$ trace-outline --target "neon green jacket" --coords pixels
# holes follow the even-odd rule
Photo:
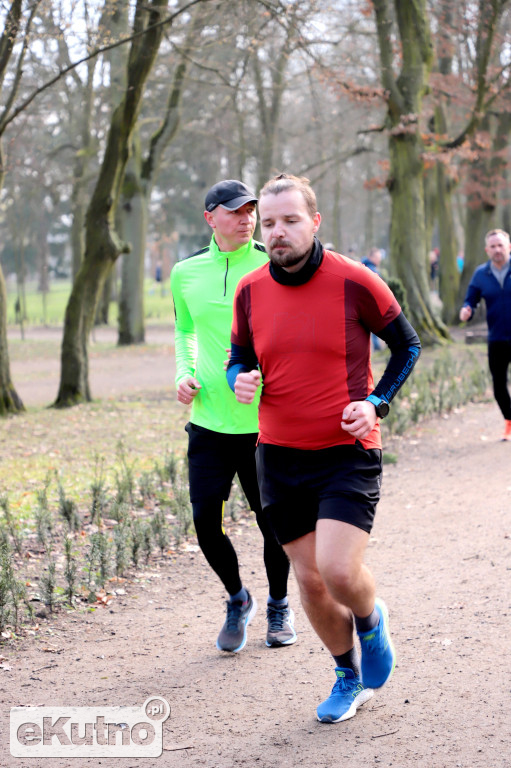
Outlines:
[[[202,386],[192,403],[190,421],[195,424],[224,434],[239,434],[256,433],[258,429],[258,416],[259,392],[251,405],[239,404],[228,384],[223,366],[227,356],[226,350],[230,345],[234,293],[240,278],[268,261],[263,245],[253,240],[233,252],[220,252],[213,237],[209,246],[176,264],[171,271],[171,289],[174,301],[175,325],[176,385],[187,376],[195,376]]]

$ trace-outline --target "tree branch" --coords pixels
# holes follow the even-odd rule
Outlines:
[[[194,6],[201,3],[212,2],[212,0],[190,0],[187,4],[182,7],[166,18],[131,35],[108,45],[97,48],[89,54],[76,61],[58,72],[56,76],[52,78],[41,86],[37,88],[7,117],[4,120],[0,127],[0,136],[4,132],[6,127],[18,117],[32,102],[35,98],[48,89],[74,69],[82,64],[99,55],[108,51],[135,40],[161,27],[171,24],[180,16]]]
[[[0,42],[0,83],[3,83],[5,73],[14,45],[19,29],[22,11],[22,0],[13,0],[7,15],[4,28]]]
[[[25,29],[22,48],[19,55],[13,83],[5,106],[2,114],[0,117],[0,138],[4,129],[4,121],[12,105],[16,96],[23,72],[22,68],[26,52],[28,47],[30,29],[38,6],[41,0],[36,0],[31,10]],[[3,83],[3,75],[0,83]]]
[[[177,133],[180,121],[180,107],[187,69],[191,51],[195,43],[195,39],[201,23],[201,16],[196,12],[193,16],[178,63],[175,70],[167,101],[167,108],[164,118],[159,127],[151,138],[149,150],[142,168],[142,177],[149,185],[154,179],[154,171],[158,168],[161,157],[166,147]]]
[[[381,78],[383,87],[389,95],[389,106],[394,104],[396,108],[391,110],[400,113],[405,112],[405,103],[397,84],[393,69],[393,53],[391,37],[392,21],[387,0],[373,0],[373,6],[375,11],[377,32],[380,52],[381,72]]]
[[[487,80],[489,64],[492,56],[493,43],[499,19],[503,11],[503,7],[509,0],[480,0],[480,11],[481,17],[476,48],[477,52],[476,57],[477,74],[476,89],[476,99],[470,116],[465,126],[454,139],[440,144],[443,148],[454,149],[462,145],[466,139],[476,131],[481,120],[500,93],[508,88],[507,82],[500,92],[492,92],[490,96],[486,98],[490,89],[489,84],[495,82],[495,78],[491,80]],[[502,67],[502,72],[506,69]]]

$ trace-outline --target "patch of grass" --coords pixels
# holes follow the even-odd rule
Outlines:
[[[16,575],[17,571],[12,551],[5,541],[0,548],[0,632],[5,632],[5,630],[11,628],[16,632],[19,626],[21,618],[21,612],[24,604],[26,604],[26,592],[24,583]]]
[[[435,415],[441,415],[452,411],[467,403],[489,399],[489,374],[486,366],[472,348],[468,349],[462,346],[453,346],[448,348],[436,349],[434,356],[429,349],[421,367],[421,360],[392,403],[389,414],[381,423],[382,435],[384,440],[388,437],[403,434],[409,427]]]
[[[37,284],[32,281],[28,281],[25,288],[26,312],[25,325],[40,325],[57,326],[62,324],[71,289],[71,282],[67,280],[53,280],[50,286],[50,290],[46,295],[46,310],[44,306],[43,294],[37,290]],[[159,286],[155,289],[154,280],[147,278],[144,283],[144,307],[147,322],[170,322],[173,317],[173,308],[168,281],[164,287]],[[7,301],[7,322],[9,326],[16,326],[15,306],[17,297],[17,289],[8,286]],[[117,303],[112,301],[110,307],[110,322],[116,325],[118,312]]]
[[[168,394],[143,393],[114,400],[99,401],[63,410],[37,409],[1,420],[0,463],[0,545],[5,572],[0,585],[0,622],[17,632],[21,614],[28,615],[30,601],[20,588],[27,583],[33,599],[43,600],[52,611],[63,605],[76,607],[88,599],[92,610],[99,591],[108,590],[109,578],[130,577],[130,569],[163,561],[171,562],[172,554],[193,531],[193,520],[188,497],[185,424],[189,414]],[[489,398],[486,347],[473,349],[457,343],[447,350],[425,350],[413,375],[392,406],[389,418],[382,422],[384,440],[437,413],[448,411],[467,401]],[[248,511],[246,501],[238,484],[234,484],[226,511],[226,525]],[[375,379],[380,375],[386,360],[384,354],[375,357]],[[398,458],[386,450],[383,461],[391,464]]]
[[[166,558],[193,530],[184,447],[183,413],[151,400],[137,402],[92,404],[65,411],[39,411],[4,420],[8,442],[0,444],[0,543],[9,556],[3,559],[7,569],[1,585],[0,618],[14,637],[20,623],[20,616],[29,617],[31,606],[15,585],[29,584],[33,591],[31,600],[42,600],[51,614],[63,606],[76,607],[85,600],[92,604],[108,595],[109,580],[129,576],[130,568],[155,558]],[[183,447],[169,449],[165,443],[175,430]],[[158,472],[155,457],[164,454],[164,463]],[[20,433],[26,442],[19,442]]]

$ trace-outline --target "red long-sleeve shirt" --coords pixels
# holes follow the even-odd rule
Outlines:
[[[319,449],[341,444],[353,444],[357,439],[341,428],[341,414],[349,402],[365,399],[375,388],[370,363],[370,332],[380,332],[401,314],[401,310],[392,292],[380,278],[361,264],[329,251],[324,251],[319,264],[302,284],[285,284],[277,279],[267,264],[242,278],[236,291],[231,341],[234,349],[246,351],[245,361],[257,358],[263,374],[263,389],[259,410],[260,442],[302,449]],[[370,434],[361,441],[365,448],[382,448],[378,421]]]

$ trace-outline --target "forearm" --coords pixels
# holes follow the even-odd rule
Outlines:
[[[191,331],[185,331],[181,330],[176,327],[175,336],[176,385],[182,380],[187,377],[194,376],[195,372],[197,351],[197,345],[195,332]]]
[[[466,295],[463,303],[463,307],[468,307],[471,311],[471,318],[481,299],[481,291],[479,287],[473,283],[470,283],[468,287]]]
[[[258,361],[256,355],[251,347],[245,347],[232,343],[231,346],[231,351],[226,374],[228,383],[233,392],[235,391],[235,384],[238,374],[242,372],[248,372],[258,367]]]
[[[409,376],[415,365],[420,354],[421,348],[419,337],[402,312],[398,317],[377,335],[389,346],[391,354],[389,361],[381,378],[372,393],[390,403]]]

